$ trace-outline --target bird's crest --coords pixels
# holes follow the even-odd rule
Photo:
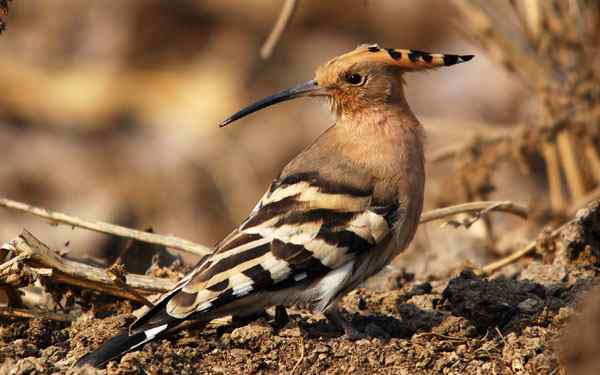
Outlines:
[[[335,64],[349,65],[361,62],[369,62],[380,63],[397,66],[408,71],[423,70],[453,65],[471,60],[475,55],[437,54],[417,50],[385,48],[381,47],[377,44],[362,44],[352,51],[334,58],[327,63],[325,67]]]

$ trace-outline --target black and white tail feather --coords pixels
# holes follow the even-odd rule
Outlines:
[[[157,325],[132,332],[128,330],[123,331],[106,342],[98,349],[83,356],[76,362],[75,367],[81,367],[88,365],[95,367],[100,367],[112,360],[130,351],[134,350],[164,334],[171,328],[179,324],[180,320],[163,315],[163,324]]]
[[[205,259],[170,292],[163,296],[154,307],[132,324],[130,330],[111,339],[95,351],[84,356],[77,362],[76,366],[90,365],[98,367],[117,357],[167,333],[186,319],[211,319],[221,315],[235,314],[237,309],[247,303],[259,308],[290,301],[307,303],[320,310],[327,308],[352,280],[357,257],[373,249],[387,241],[400,211],[396,202],[375,202],[372,189],[365,185],[335,183],[312,171],[285,176],[274,182],[244,223],[217,246],[214,253]]]

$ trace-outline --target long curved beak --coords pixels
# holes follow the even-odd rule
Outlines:
[[[252,104],[244,108],[226,119],[219,124],[219,127],[223,127],[250,114],[272,105],[293,99],[305,96],[322,96],[326,95],[325,90],[319,86],[316,80],[311,80],[267,97]]]

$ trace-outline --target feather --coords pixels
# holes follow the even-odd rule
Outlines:
[[[327,96],[335,107],[336,122],[299,155],[287,164],[279,178],[274,181],[243,223],[215,247],[214,253],[202,259],[192,272],[183,278],[172,291],[164,295],[124,333],[110,340],[97,350],[81,358],[78,364],[99,365],[175,329],[185,319],[206,321],[226,315],[244,316],[277,303],[301,303],[329,312],[340,297],[388,264],[413,239],[422,209],[425,177],[422,127],[411,111],[404,96],[402,75],[410,71],[435,68],[468,61],[472,56],[432,54],[416,50],[385,49],[375,45],[367,45],[333,59],[316,70],[314,79],[261,100],[239,111],[220,125],[225,125],[273,104],[304,96]]]

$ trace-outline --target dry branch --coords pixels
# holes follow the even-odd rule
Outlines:
[[[566,205],[566,203],[562,192],[561,173],[558,154],[555,144],[550,142],[544,142],[541,147],[541,152],[546,164],[546,172],[548,180],[548,186],[550,194],[550,204],[552,211],[557,213],[563,211]]]
[[[534,240],[527,245],[521,249],[503,258],[493,262],[489,264],[478,270],[478,274],[486,274],[488,275],[506,266],[515,262],[528,254],[534,250],[538,246],[538,241]],[[554,230],[546,237],[548,240],[553,239],[559,235],[567,226],[577,221],[580,218],[575,217]]]
[[[8,269],[15,264],[20,262],[34,269],[50,269],[52,273],[47,273],[47,277],[56,282],[96,290],[116,296],[141,302],[148,306],[153,306],[144,295],[162,293],[171,290],[176,284],[168,280],[133,274],[129,274],[119,267],[112,267],[108,269],[103,269],[63,258],[24,229],[20,236],[5,245],[0,249],[13,253],[14,257],[0,265],[0,270]],[[489,202],[474,202],[430,211],[422,215],[421,224],[461,213],[475,213],[477,218],[492,211],[507,212],[524,218],[528,215],[526,208],[510,202],[487,201]],[[48,217],[55,217],[56,213],[50,213]],[[46,211],[35,207],[35,210]]]
[[[128,292],[147,307],[151,308],[155,305],[152,303],[139,292],[135,289],[127,284],[126,276],[127,274],[124,265],[120,263],[116,263],[106,270],[107,274],[114,284],[120,287]]]
[[[422,214],[420,221],[421,224],[437,220],[443,219],[447,217],[462,213],[469,213],[481,216],[493,211],[503,212],[513,214],[522,218],[527,218],[528,213],[526,208],[509,201],[481,201],[479,202],[473,202],[437,209],[432,210]]]
[[[68,322],[75,320],[77,317],[69,314],[53,312],[49,311],[42,311],[36,310],[15,308],[3,306],[0,306],[0,315],[5,315],[3,316],[22,318],[41,319]]]
[[[53,222],[65,224],[98,232],[127,238],[131,238],[142,242],[165,246],[202,256],[212,253],[210,248],[179,238],[172,236],[166,236],[145,232],[123,227],[108,223],[96,221],[89,221],[62,213],[53,211],[43,208],[30,205],[5,198],[0,198],[0,207],[12,209],[47,219]]]
[[[586,192],[586,189],[582,172],[578,160],[572,133],[568,131],[562,131],[557,136],[557,145],[560,151],[561,162],[566,176],[566,181],[571,193],[571,196],[576,200],[584,196]]]
[[[15,252],[17,256],[28,255],[20,258],[22,262],[32,267],[45,268],[50,268],[54,271],[50,277],[53,281],[70,285],[97,290],[108,294],[141,302],[138,293],[147,295],[165,292],[172,289],[176,284],[172,281],[165,279],[133,274],[124,274],[124,282],[129,287],[124,289],[121,284],[116,284],[107,270],[63,258],[27,231],[23,231],[21,235],[3,246],[2,249]],[[135,289],[137,293],[130,292],[128,288]]]
[[[263,59],[267,59],[271,56],[273,51],[275,47],[279,42],[282,36],[290,22],[297,8],[298,0],[285,0],[282,9],[278,18],[270,34],[263,45],[260,51],[260,54]]]
[[[94,222],[88,221],[61,213],[4,198],[0,198],[0,206],[13,209],[57,222],[66,224],[103,233],[134,239],[143,242],[161,245],[174,248],[192,253],[198,255],[206,255],[213,252],[205,246],[196,244],[186,240],[170,236],[164,236],[146,232],[131,229],[104,222]],[[497,211],[511,213],[524,218],[527,218],[527,210],[523,207],[510,202],[488,201],[474,202],[434,210],[424,213],[421,218],[421,223],[437,220],[460,213],[482,213],[482,211]]]

